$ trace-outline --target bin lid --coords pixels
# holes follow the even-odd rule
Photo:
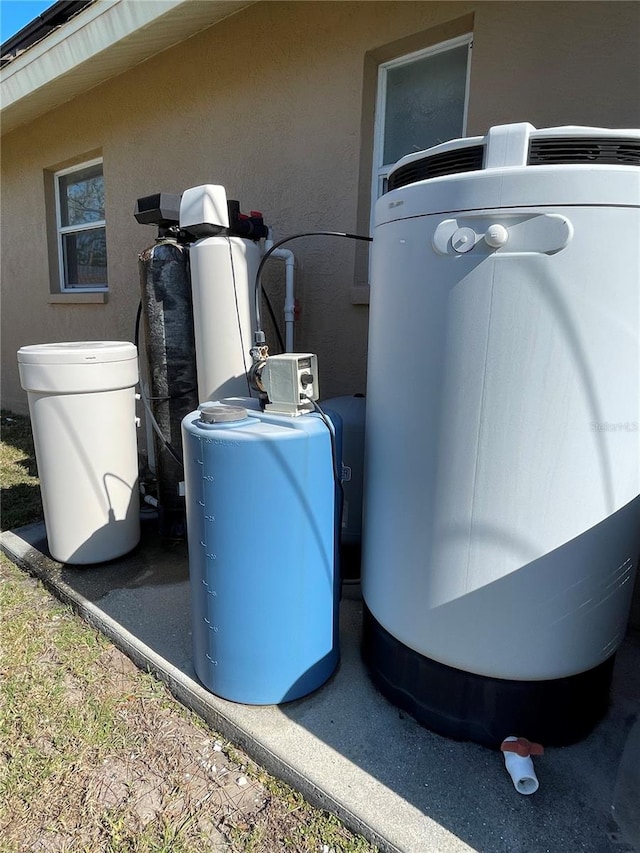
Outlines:
[[[17,354],[18,362],[25,364],[85,364],[123,361],[137,358],[137,349],[133,343],[120,341],[85,341],[83,342],[67,342],[29,345],[20,348]]]

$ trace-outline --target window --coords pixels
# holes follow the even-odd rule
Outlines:
[[[466,131],[466,119],[472,36],[468,34],[384,63],[379,66],[375,125],[372,196],[373,203],[386,190],[386,179],[391,167],[403,156],[464,135]]]
[[[57,249],[61,292],[102,291],[107,290],[107,271],[103,160],[93,160],[77,166],[56,172],[54,176],[57,234]]]

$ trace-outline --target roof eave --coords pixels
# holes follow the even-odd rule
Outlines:
[[[252,4],[255,0],[148,0],[143,3],[132,0],[102,0],[85,7],[69,20],[21,53],[0,71],[0,117],[2,134],[12,131],[94,87]]]
[[[11,62],[18,56],[48,35],[55,29],[67,23],[73,16],[96,0],[57,0],[41,14],[27,24],[20,30],[0,45],[0,68]]]

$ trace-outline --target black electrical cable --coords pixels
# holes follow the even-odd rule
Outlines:
[[[286,351],[286,346],[281,333],[270,298],[267,292],[263,289],[263,295],[272,321],[274,326],[280,348],[283,353]]]
[[[226,237],[229,249],[230,263],[232,275],[233,289],[240,342],[241,350],[245,367],[248,395],[251,398],[252,392],[248,369],[244,360],[248,351],[245,347],[242,330],[242,326],[238,301],[237,285],[233,255],[233,247],[230,238]]]
[[[134,334],[134,342],[137,349],[139,348],[139,339],[140,327],[142,311],[142,300],[140,300],[139,303],[136,316]]]
[[[261,275],[265,264],[274,251],[289,242],[299,238],[313,236],[332,236],[368,242],[372,242],[372,237],[344,232],[322,230],[320,231],[302,232],[291,235],[278,241],[271,246],[263,256],[256,272],[254,292],[256,320],[256,332],[264,334],[261,325],[261,304],[262,296]]]
[[[344,501],[344,490],[342,484],[341,471],[342,465],[338,460],[337,447],[335,435],[335,428],[329,418],[316,401],[310,400],[315,410],[324,422],[328,430],[330,438],[332,456],[334,481],[336,489],[339,494],[339,504],[338,508],[341,513]]]
[[[323,420],[329,431],[331,444],[333,464],[334,480],[337,488],[340,494],[340,502],[344,503],[344,489],[342,483],[342,478],[340,473],[342,465],[338,463],[337,454],[337,447],[335,437],[335,428],[326,414],[317,403],[316,401],[310,401]],[[347,579],[343,578],[341,583],[345,586],[355,586],[360,584],[360,579]]]
[[[341,475],[341,463],[338,459],[337,446],[335,436],[335,429],[329,418],[316,401],[310,400],[315,410],[321,417],[328,429],[330,436],[332,455],[334,480],[337,488],[343,494],[342,480]]]

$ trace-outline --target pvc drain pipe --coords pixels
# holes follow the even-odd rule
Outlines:
[[[530,795],[538,791],[539,783],[533,766],[532,755],[542,755],[544,751],[540,744],[533,743],[524,738],[510,736],[505,739],[501,746],[505,761],[506,768],[517,791],[524,795]]]

